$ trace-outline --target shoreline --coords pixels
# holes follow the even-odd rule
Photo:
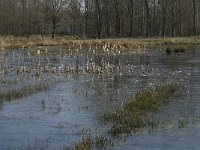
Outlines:
[[[96,45],[96,44],[101,46],[102,45],[108,44],[120,46],[127,48],[133,49],[139,46],[148,46],[161,45],[165,46],[172,45],[200,45],[200,37],[198,36],[184,37],[166,37],[165,39],[158,37],[160,38],[108,38],[96,39],[80,38],[76,38],[67,36],[63,37],[55,37],[57,38],[53,39],[50,37],[46,37],[42,38],[41,36],[33,36],[28,38],[24,37],[8,36],[0,36],[0,50],[10,49],[25,48],[29,48],[39,46],[54,46],[69,45],[73,44],[77,45],[82,44],[83,46]]]

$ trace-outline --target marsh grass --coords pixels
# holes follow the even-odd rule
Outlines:
[[[171,44],[171,46],[167,46],[165,51],[167,54],[176,53],[182,53],[187,52],[185,51],[189,49],[188,46],[182,45],[183,46],[179,45],[173,46],[175,45],[172,46]]]
[[[54,46],[65,45],[78,44],[76,45],[82,44],[83,46],[87,46],[92,44],[95,45],[102,45],[100,46],[107,44],[120,45],[120,46],[130,50],[133,50],[139,46],[162,45],[193,45],[200,44],[200,37],[196,36],[188,37],[184,37],[162,38],[111,38],[99,39],[79,38],[69,36],[61,37],[55,37],[57,38],[53,39],[50,37],[45,37],[43,38],[39,36],[24,37],[6,36],[1,36],[0,39],[0,43],[1,49],[7,49],[12,48],[10,49],[23,48],[27,48],[37,46]]]
[[[92,149],[96,147],[99,147],[112,146],[113,144],[112,140],[102,136],[97,136],[93,139],[90,137],[83,137],[81,141],[75,143],[73,148],[70,149],[80,150],[88,150]],[[71,148],[67,148],[69,149]]]
[[[171,99],[169,98],[176,92],[177,88],[175,85],[167,85],[163,86],[159,86],[154,89],[138,91],[134,98],[133,98],[131,102],[127,103],[123,108],[118,110],[114,112],[106,113],[104,113],[102,117],[104,121],[110,121],[114,123],[110,130],[111,135],[116,136],[121,134],[136,133],[144,131],[146,129],[151,129],[155,128],[159,125],[158,124],[153,118],[155,114],[159,112],[161,107],[169,103]]]
[[[83,138],[82,141],[78,142],[75,143],[74,149],[77,150],[87,150],[91,149],[92,145],[92,141],[91,138],[87,137],[85,138]]]
[[[13,80],[7,79],[2,79],[1,81],[0,79],[0,83],[5,84],[16,84],[17,82]]]
[[[0,94],[0,101],[6,100],[7,101],[11,101],[11,100],[24,97],[34,93],[47,90],[49,86],[47,83],[39,82],[41,83],[38,83],[34,85],[28,85],[18,89],[12,89],[4,91],[1,91]]]

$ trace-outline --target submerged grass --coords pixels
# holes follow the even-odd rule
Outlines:
[[[175,93],[177,89],[176,85],[166,85],[164,86],[159,86],[154,89],[146,90],[142,90],[138,92],[137,93],[131,102],[127,103],[121,110],[118,110],[114,112],[108,113],[104,113],[102,117],[104,121],[111,121],[115,124],[111,127],[110,132],[113,136],[117,136],[121,134],[136,133],[142,132],[143,131],[147,129],[151,129],[156,128],[157,125],[158,127],[158,123],[154,121],[153,117],[159,111],[162,106],[170,102],[170,97]]]
[[[49,85],[46,83],[41,82],[39,83],[38,83],[34,85],[28,85],[18,89],[14,89],[3,91],[0,92],[0,101],[7,100],[5,101],[10,101],[14,99],[21,98],[29,95],[40,91],[44,91],[48,89]]]

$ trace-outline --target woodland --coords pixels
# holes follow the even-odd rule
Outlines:
[[[0,35],[3,36],[9,35],[24,36],[38,35],[55,37],[56,35],[61,36],[70,35],[82,37],[102,38],[113,37],[164,37],[187,36],[198,35],[200,28],[199,20],[200,4],[199,0],[0,0]]]

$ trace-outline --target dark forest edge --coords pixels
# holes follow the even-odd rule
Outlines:
[[[20,36],[41,35],[43,36],[51,34],[52,39],[57,35],[70,35],[99,37],[108,37],[112,36],[121,37],[150,37],[155,36],[162,37],[169,36],[173,37],[178,36],[187,36],[198,35],[200,32],[199,19],[200,3],[196,0],[0,0],[0,35],[15,35]]]

